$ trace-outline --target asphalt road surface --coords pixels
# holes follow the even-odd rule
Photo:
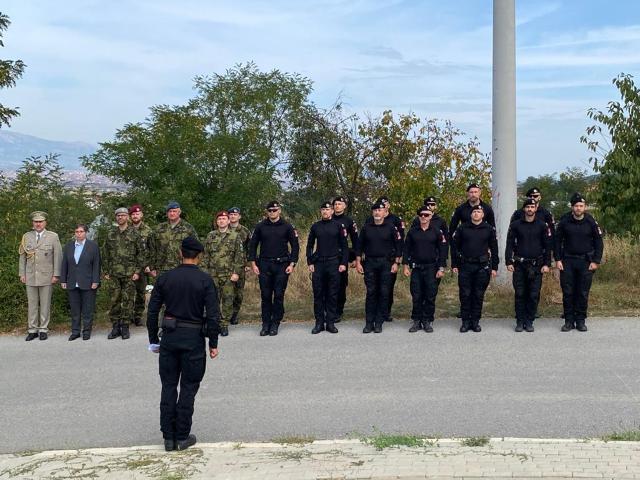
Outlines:
[[[408,321],[397,321],[386,325],[382,334],[361,334],[362,322],[342,322],[339,334],[310,335],[311,324],[283,324],[278,337],[259,337],[257,325],[232,327],[230,337],[220,339],[220,358],[208,361],[206,374],[197,397],[193,430],[201,441],[237,441],[266,440],[286,435],[306,435],[318,438],[341,438],[355,433],[371,434],[374,428],[386,432],[448,436],[593,437],[616,430],[637,428],[640,423],[640,318],[595,319],[588,319],[589,333],[560,333],[561,319],[538,319],[535,333],[514,333],[510,320],[483,320],[483,333],[458,333],[459,320],[437,320],[434,333],[408,333]],[[0,426],[0,453],[31,450],[160,444],[159,417],[160,385],[156,355],[147,351],[146,329],[136,328],[130,340],[106,340],[106,332],[96,332],[90,341],[67,342],[67,335],[52,335],[48,341],[24,342],[24,337],[0,336]]]

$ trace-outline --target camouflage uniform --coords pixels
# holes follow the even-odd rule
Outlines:
[[[234,290],[233,311],[232,316],[235,320],[239,312],[243,299],[243,293],[246,277],[246,273],[244,268],[242,268],[238,274],[240,278],[234,285]],[[242,244],[243,258],[243,267],[245,266],[247,261],[249,240],[251,235],[250,229],[238,223],[238,227],[233,228],[230,224],[229,229],[238,233],[238,236]]]
[[[128,326],[133,317],[133,313],[136,290],[135,284],[131,277],[136,273],[140,273],[146,258],[143,241],[136,229],[130,226],[123,230],[116,226],[108,231],[102,254],[103,266],[103,273],[109,276],[108,284],[111,300],[109,316],[114,327]]]
[[[228,327],[229,321],[233,311],[234,293],[234,283],[230,279],[231,275],[235,273],[239,275],[244,270],[245,258],[243,247],[237,232],[229,229],[224,233],[216,229],[207,236],[204,246],[204,253],[201,266],[212,278],[217,289],[221,313],[220,327]]]
[[[149,238],[153,231],[151,227],[144,222],[140,222],[139,227],[131,226],[137,230],[142,239],[145,251],[145,261],[143,262],[142,269],[139,279],[135,283],[136,291],[134,309],[134,320],[136,325],[144,323],[142,320],[145,307],[145,303],[146,287],[149,282],[150,276],[144,273],[144,268],[148,266],[149,258]]]
[[[160,223],[155,229],[149,239],[149,266],[151,270],[156,270],[158,276],[163,273],[172,269],[180,265],[181,261],[180,256],[180,248],[182,240],[187,237],[192,236],[197,239],[197,233],[192,225],[181,219],[175,226],[171,226],[169,222]]]

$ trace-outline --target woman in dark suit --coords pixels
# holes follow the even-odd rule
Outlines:
[[[60,280],[62,288],[68,291],[71,314],[72,332],[68,340],[72,341],[80,337],[82,318],[82,337],[84,341],[90,338],[94,314],[97,290],[100,280],[100,255],[97,243],[86,238],[88,227],[84,224],[78,224],[75,229],[75,239],[67,243],[63,250],[63,255]]]

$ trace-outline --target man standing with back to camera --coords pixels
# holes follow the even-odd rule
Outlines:
[[[183,450],[195,444],[197,439],[191,432],[195,398],[206,368],[205,336],[209,339],[208,353],[211,359],[218,357],[219,309],[217,292],[212,278],[198,267],[204,247],[195,237],[187,237],[180,244],[181,265],[161,275],[157,281],[148,306],[147,326],[151,352],[159,353],[159,372],[162,384],[160,408],[160,424],[166,451]],[[161,343],[158,336],[158,317],[163,304],[166,308],[161,324],[163,332]]]

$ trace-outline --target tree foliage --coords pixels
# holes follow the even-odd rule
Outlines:
[[[9,88],[14,87],[18,79],[22,76],[25,66],[21,60],[4,60],[0,59],[0,89]],[[18,109],[7,107],[0,103],[0,128],[4,125],[9,126],[11,119],[19,115]],[[4,33],[8,28],[10,24],[9,17],[0,12],[0,47],[4,47],[3,39]]]
[[[101,143],[98,152],[83,159],[83,165],[91,172],[102,174],[129,185],[131,197],[143,199],[159,212],[169,199],[179,200],[189,219],[201,231],[208,231],[212,216],[212,208],[239,207],[257,218],[265,201],[281,195],[280,168],[288,159],[289,145],[293,137],[301,110],[305,108],[311,88],[311,82],[302,76],[275,71],[261,73],[253,63],[233,67],[224,74],[195,78],[196,96],[184,106],[152,106],[150,115],[144,122],[128,124],[117,131],[113,141]]]
[[[590,160],[600,176],[597,194],[597,201],[603,223],[609,231],[621,233],[630,232],[635,235],[640,233],[640,176],[640,90],[635,84],[632,75],[621,74],[612,81],[620,93],[621,101],[610,101],[605,112],[593,108],[588,111],[588,117],[598,123],[587,128],[586,133],[580,139],[592,153]]]
[[[476,138],[470,139],[449,121],[441,122],[434,119],[423,120],[413,114],[394,115],[391,111],[385,111],[380,117],[361,120],[355,115],[345,116],[339,102],[327,111],[307,110],[303,127],[298,130],[288,170],[296,188],[320,197],[328,198],[338,192],[350,198],[354,212],[364,214],[370,202],[383,193],[390,195],[394,211],[411,216],[427,194],[439,197],[441,212],[448,216],[463,198],[461,194],[469,182],[476,182],[488,190],[490,178],[488,157],[481,152]]]

